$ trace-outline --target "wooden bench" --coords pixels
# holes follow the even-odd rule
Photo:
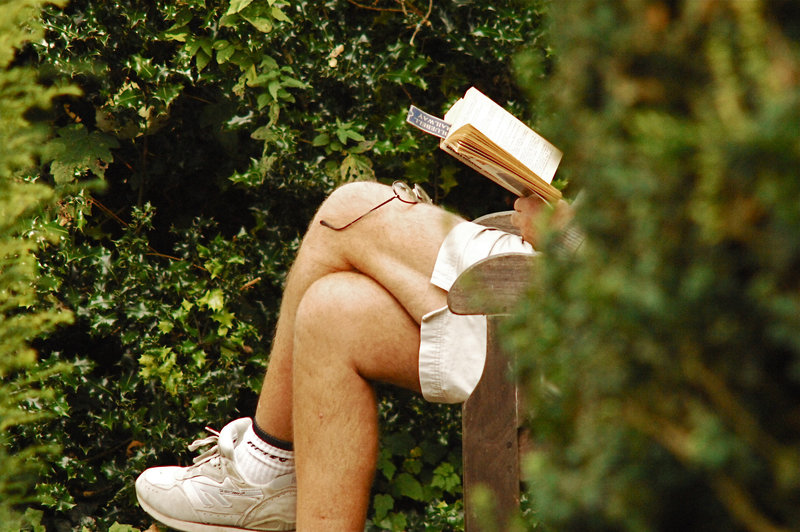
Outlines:
[[[481,531],[481,523],[491,523],[495,530],[504,530],[508,519],[520,506],[520,450],[521,404],[519,387],[509,376],[513,359],[502,351],[498,336],[498,330],[504,317],[510,313],[525,293],[531,278],[534,256],[516,253],[496,255],[478,262],[460,275],[448,294],[448,306],[455,314],[479,314],[487,316],[487,355],[483,375],[475,390],[462,407],[463,485],[465,512],[465,531],[473,532]],[[510,211],[479,218],[474,222],[518,234],[517,230],[510,224]],[[477,490],[486,489],[493,497],[493,515],[478,515],[478,510],[473,503]]]

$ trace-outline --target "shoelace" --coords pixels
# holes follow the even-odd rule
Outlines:
[[[207,445],[214,445],[212,447],[193,459],[193,463],[196,465],[209,461],[216,457],[220,456],[218,441],[219,437],[219,432],[209,427],[204,428],[213,434],[205,438],[196,440],[189,445],[188,449],[193,452],[198,449]]]

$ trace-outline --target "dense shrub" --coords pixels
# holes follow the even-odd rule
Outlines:
[[[554,13],[553,33],[558,61],[557,74],[550,80],[554,139],[567,153],[562,168],[574,188],[584,191],[579,219],[589,236],[580,252],[568,260],[551,259],[542,264],[541,276],[509,337],[512,345],[523,354],[522,372],[531,389],[533,452],[527,462],[531,496],[541,528],[560,531],[797,530],[800,525],[800,371],[800,287],[797,273],[800,266],[800,47],[800,12],[792,2],[652,2],[632,1],[564,2]]]
[[[49,286],[45,295],[74,310],[76,323],[39,343],[45,369],[67,360],[76,368],[69,376],[49,382],[62,393],[57,418],[22,432],[25,441],[60,443],[64,452],[39,485],[47,524],[54,529],[108,529],[115,521],[145,528],[151,521],[135,505],[132,480],[145,466],[188,462],[187,444],[202,433],[204,425],[220,426],[234,417],[251,414],[264,368],[284,277],[304,228],[320,200],[336,185],[352,179],[403,179],[424,184],[437,198],[472,216],[506,205],[504,192],[438,152],[434,141],[404,125],[409,103],[439,114],[472,84],[529,118],[522,96],[514,85],[510,59],[523,44],[548,61],[541,39],[541,9],[510,0],[490,4],[470,1],[427,6],[393,1],[362,3],[346,0],[271,2],[201,0],[180,2],[127,0],[114,3],[74,0],[64,9],[50,8],[45,18],[46,35],[21,56],[48,84],[69,81],[82,88],[82,96],[63,97],[49,118],[57,130],[43,154],[43,174],[65,198],[50,217],[62,227],[61,242],[38,255]],[[382,388],[383,441],[371,518],[378,528],[449,530],[461,527],[459,409],[429,406],[405,393]]]
[[[53,392],[40,384],[52,374],[59,375],[67,369],[62,363],[46,369],[37,367],[37,355],[31,344],[37,338],[71,319],[71,313],[56,301],[39,299],[36,292],[39,276],[35,254],[38,248],[53,238],[52,232],[38,221],[41,210],[54,201],[53,189],[23,178],[33,166],[48,130],[29,116],[48,107],[53,96],[66,93],[69,89],[47,88],[38,83],[36,70],[16,64],[17,51],[28,41],[41,37],[41,30],[35,23],[41,2],[5,2],[0,20],[0,118],[0,464],[0,526],[4,530],[18,530],[26,523],[37,522],[36,512],[22,512],[32,500],[34,483],[44,459],[51,458],[56,450],[50,441],[42,440],[39,445],[29,441],[20,441],[19,433],[54,412],[34,413],[24,407],[36,402],[43,408],[56,408]]]

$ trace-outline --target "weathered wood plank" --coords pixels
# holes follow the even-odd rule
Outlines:
[[[462,273],[448,292],[448,305],[451,311],[457,314],[509,314],[524,295],[533,275],[533,267],[537,259],[533,255],[521,253],[505,253],[482,259]]]
[[[476,389],[464,405],[462,412],[463,478],[465,513],[465,527],[468,532],[481,531],[480,522],[486,519],[497,526],[496,530],[504,530],[505,521],[519,506],[520,479],[518,437],[518,393],[516,384],[509,378],[510,360],[500,349],[497,329],[501,318],[490,316],[488,320],[487,358],[483,375]],[[478,486],[488,488],[494,496],[494,516],[479,516],[471,501]]]

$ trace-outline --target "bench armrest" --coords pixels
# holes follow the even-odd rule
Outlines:
[[[448,306],[454,314],[475,314],[498,315],[511,313],[526,292],[532,278],[536,256],[525,253],[503,253],[480,260],[462,272],[448,292]]]
[[[475,219],[473,222],[484,226],[501,230],[514,235],[520,236],[521,233],[517,227],[511,224],[511,216],[515,211],[503,211],[501,212],[491,213]]]

